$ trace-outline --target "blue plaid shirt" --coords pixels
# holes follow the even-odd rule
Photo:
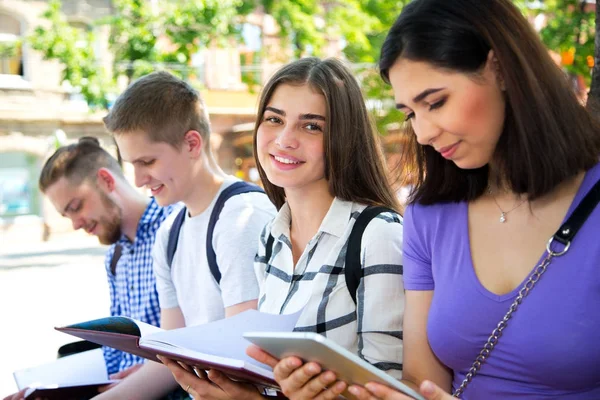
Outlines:
[[[119,241],[110,247],[105,259],[105,267],[107,271],[111,302],[110,311],[111,316],[126,316],[156,326],[160,326],[160,310],[153,267],[151,252],[155,239],[155,235],[163,220],[174,210],[180,208],[176,206],[160,207],[152,197],[138,224],[136,235],[133,243],[123,234]],[[108,347],[103,347],[104,357],[109,375],[118,372],[144,361],[142,358]],[[121,246],[121,256],[118,261],[115,276],[111,271],[111,262],[117,246]]]

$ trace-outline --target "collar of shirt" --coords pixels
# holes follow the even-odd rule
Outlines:
[[[317,237],[321,232],[329,234],[340,238],[344,233],[346,229],[352,213],[352,202],[342,200],[335,197],[330,208],[322,222],[315,237]],[[283,236],[289,239],[290,235],[291,212],[287,201],[281,208],[274,220],[271,229],[271,233],[274,238],[279,238]]]
[[[157,223],[160,225],[161,217],[165,212],[169,212],[175,206],[160,207],[152,196],[144,212],[141,217],[137,227],[135,240],[151,235],[153,236],[158,228]],[[128,238],[123,233],[117,244],[126,245],[131,244]]]

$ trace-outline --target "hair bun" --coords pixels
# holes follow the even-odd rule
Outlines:
[[[99,142],[98,138],[90,136],[86,136],[79,138],[78,143],[79,144],[87,145],[91,145],[100,146],[100,142]]]

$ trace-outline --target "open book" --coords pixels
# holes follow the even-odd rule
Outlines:
[[[277,388],[271,368],[247,356],[245,352],[250,343],[243,337],[243,333],[248,331],[265,330],[280,332],[292,332],[300,314],[280,315],[261,313],[255,310],[248,310],[235,316],[202,325],[166,331],[126,317],[112,317],[89,321],[55,329],[89,341],[121,350],[158,362],[156,355],[162,355],[203,370],[212,369],[219,370],[235,380],[247,381],[266,386]]]
[[[103,355],[101,348],[64,357],[45,364],[16,371],[12,374],[19,390],[29,388],[24,395],[26,399],[42,398],[52,400],[61,400],[90,398],[97,394],[100,387],[117,382],[109,380]]]

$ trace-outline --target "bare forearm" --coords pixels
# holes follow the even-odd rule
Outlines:
[[[164,365],[153,362],[147,362],[144,366],[137,371],[126,378],[113,388],[95,397],[94,400],[120,400],[124,399],[133,400],[153,400],[162,398],[170,392],[178,387],[170,371]]]
[[[419,369],[415,370],[410,368],[410,364],[407,365],[403,371],[402,382],[414,389],[418,390],[423,381],[427,380],[433,382],[443,390],[447,392],[450,392],[452,388],[452,371],[443,366],[438,360],[436,363],[432,363],[428,365],[421,365]]]
[[[404,379],[399,380],[404,384],[412,389],[413,389],[418,392],[419,390],[419,386],[417,383],[410,380]]]

